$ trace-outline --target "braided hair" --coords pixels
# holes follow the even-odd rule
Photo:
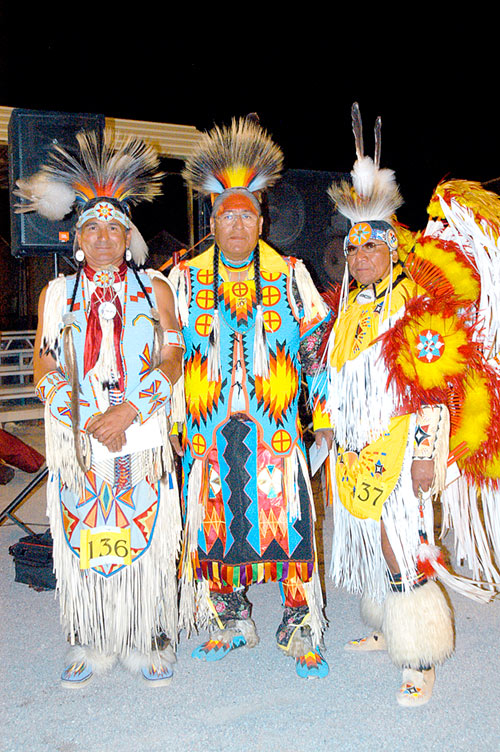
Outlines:
[[[218,285],[219,267],[220,251],[216,242],[214,246],[213,265],[213,280],[212,284],[213,290],[213,299],[214,319],[215,321],[215,315],[218,310],[219,304]],[[215,346],[215,337],[214,326],[212,326],[209,333],[209,345]]]
[[[253,252],[254,272],[254,279],[256,295],[256,307],[254,349],[254,375],[262,376],[267,378],[269,374],[269,360],[267,342],[262,310],[262,294],[260,264],[260,244],[258,240]],[[219,344],[220,336],[220,328],[218,312],[219,303],[218,284],[220,257],[220,249],[215,242],[213,261],[213,308],[214,314],[208,340],[209,362],[209,379],[219,375],[220,363]]]

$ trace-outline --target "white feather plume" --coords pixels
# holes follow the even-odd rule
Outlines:
[[[131,223],[131,231],[129,249],[135,264],[139,267],[143,266],[148,256],[149,252],[148,247],[142,235],[135,224]]]
[[[361,221],[380,220],[389,221],[399,207],[404,203],[395,179],[395,173],[389,169],[377,169],[369,156],[356,162],[352,171],[353,185],[345,181],[332,184],[327,193],[337,206],[338,210],[354,224]]]
[[[371,157],[367,156],[363,156],[354,163],[351,173],[354,188],[359,197],[368,197],[372,194],[376,178],[377,169]]]
[[[75,191],[69,186],[53,180],[43,170],[26,179],[17,180],[17,188],[14,192],[15,195],[29,202],[25,204],[17,204],[13,207],[17,213],[22,213],[35,211],[50,220],[58,221],[64,218],[72,209],[75,199]]]
[[[377,119],[375,132],[376,142],[376,156],[375,161],[370,157],[364,155],[361,119],[358,104],[354,103],[352,109],[353,132],[355,137],[357,159],[351,172],[352,184],[344,180],[339,183],[334,182],[328,190],[328,194],[335,204],[338,211],[355,224],[362,221],[384,221],[389,222],[399,207],[404,203],[396,181],[394,171],[386,168],[379,169],[380,151],[380,119]]]

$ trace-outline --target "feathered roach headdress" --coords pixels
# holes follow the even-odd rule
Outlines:
[[[254,117],[233,119],[230,127],[215,127],[203,136],[198,146],[186,163],[182,174],[187,183],[201,195],[211,195],[213,208],[212,216],[233,208],[244,208],[261,215],[259,192],[273,185],[279,178],[283,163],[283,153]],[[254,374],[265,377],[269,375],[268,354],[262,311],[262,297],[260,283],[260,253],[258,242],[253,254],[257,307],[254,347]],[[214,295],[214,314],[209,338],[208,365],[209,379],[218,380],[220,376],[220,324],[218,308],[218,289],[219,249],[215,246],[213,263]]]
[[[394,214],[403,202],[393,171],[386,168],[380,169],[381,143],[381,117],[377,118],[375,124],[375,148],[374,159],[364,155],[363,132],[359,104],[354,102],[351,109],[352,124],[357,158],[351,172],[352,184],[346,181],[334,182],[328,190],[328,194],[335,204],[338,211],[351,221],[352,227],[344,241],[344,249],[348,244],[362,245],[372,238],[383,240],[388,246],[390,251],[397,249],[398,245]],[[347,302],[348,286],[348,269],[346,264],[341,296],[340,309]]]
[[[159,160],[155,149],[134,136],[118,142],[110,131],[105,130],[103,135],[96,132],[80,132],[77,136],[80,153],[79,160],[58,144],[53,146],[48,161],[37,174],[27,179],[19,180],[16,194],[30,203],[15,206],[18,212],[36,211],[50,220],[60,220],[75,207],[78,214],[77,228],[81,227],[88,219],[117,220],[127,229],[131,229],[130,254],[136,265],[141,267],[147,256],[147,247],[140,233],[130,219],[130,207],[144,201],[151,201],[161,192],[160,185],[162,174],[158,170]]]
[[[259,206],[259,201],[253,194],[271,186],[279,179],[283,162],[283,155],[281,150],[255,120],[250,118],[233,119],[230,127],[220,127],[216,126],[202,137],[196,149],[186,163],[182,174],[187,183],[202,195],[211,195],[215,214],[220,203],[218,198],[228,191],[236,190],[248,194],[254,206]]]

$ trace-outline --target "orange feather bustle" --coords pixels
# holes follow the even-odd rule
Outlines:
[[[500,479],[496,477],[491,477],[490,468],[498,464],[500,456],[500,423],[497,418],[500,413],[500,376],[494,368],[484,362],[481,370],[477,375],[476,379],[483,383],[483,390],[485,397],[481,399],[481,409],[487,411],[487,421],[482,430],[480,437],[481,441],[475,446],[467,447],[467,451],[454,446],[455,451],[461,455],[457,457],[457,462],[463,474],[470,480],[476,480],[487,481],[489,485],[498,487]],[[473,382],[469,383],[469,378],[465,384],[464,393],[458,404],[458,409],[451,420],[452,412],[457,406],[455,394],[451,400],[452,408],[448,402],[450,413],[451,441],[453,446],[453,439],[460,431],[466,443],[477,436],[479,421],[478,411],[474,404],[468,405],[470,393],[473,394]]]
[[[454,241],[446,240],[432,236],[420,235],[416,240],[412,251],[407,257],[404,265],[407,273],[417,284],[425,289],[427,293],[437,298],[450,300],[455,299],[457,307],[474,302],[480,294],[480,277],[478,271],[474,268],[460,248]]]
[[[379,338],[382,344],[381,355],[386,365],[388,376],[387,385],[394,384],[400,399],[400,405],[406,412],[415,412],[424,404],[446,403],[451,387],[459,400],[464,391],[463,385],[469,367],[481,368],[484,363],[479,343],[474,340],[475,328],[463,317],[457,317],[455,300],[436,301],[422,295],[409,301],[403,317],[397,321],[391,329]],[[445,344],[443,353],[449,345],[456,347],[458,362],[454,361],[454,370],[446,370],[446,366],[437,365],[433,362],[428,366],[434,370],[433,386],[422,385],[420,369],[426,366],[425,361],[417,356],[415,343],[419,330],[425,332],[427,328],[426,320],[433,316],[444,325],[453,322],[453,328],[449,336],[450,345]],[[457,337],[464,343],[457,346],[453,340]]]

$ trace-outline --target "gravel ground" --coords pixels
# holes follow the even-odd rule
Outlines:
[[[152,689],[118,665],[106,676],[95,678],[88,686],[70,692],[58,683],[66,651],[59,624],[58,605],[53,592],[38,592],[14,581],[14,565],[7,548],[25,534],[12,523],[0,526],[0,662],[2,697],[0,748],[1,752],[122,752],[126,750],[184,752],[206,752],[214,750],[240,750],[244,752],[302,752],[326,750],[439,750],[443,751],[500,750],[500,724],[498,708],[489,702],[500,671],[498,644],[500,602],[481,605],[451,593],[456,618],[456,652],[438,671],[432,702],[418,709],[401,709],[394,700],[401,676],[384,653],[353,655],[342,650],[346,641],[363,634],[357,598],[335,588],[326,580],[326,614],[330,623],[324,641],[331,672],[325,680],[305,681],[296,677],[293,662],[275,648],[274,633],[282,615],[277,584],[254,586],[248,591],[261,641],[254,650],[241,649],[212,665],[193,660],[190,654],[201,638],[181,636],[174,679],[168,687]],[[46,526],[43,486],[17,511],[22,520],[42,531]],[[39,450],[43,448],[42,424],[29,423],[4,426]],[[32,477],[17,470],[15,480],[0,489],[1,509],[24,487]],[[328,562],[332,520],[330,509],[320,523],[319,535]]]

